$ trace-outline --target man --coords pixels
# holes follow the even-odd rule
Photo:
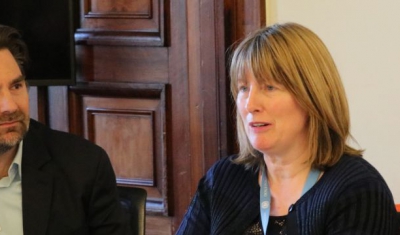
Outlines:
[[[52,130],[31,119],[29,115],[29,98],[27,85],[24,75],[24,67],[27,62],[27,50],[17,31],[11,27],[0,25],[0,234],[25,235],[41,235],[64,234],[78,235],[82,234],[111,235],[128,234],[129,226],[119,203],[114,173],[107,155],[103,149],[82,138],[70,134]]]

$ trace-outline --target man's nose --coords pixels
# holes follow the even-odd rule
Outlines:
[[[9,91],[0,91],[0,113],[6,113],[4,112],[11,113],[12,113],[18,109],[18,107],[12,95]]]

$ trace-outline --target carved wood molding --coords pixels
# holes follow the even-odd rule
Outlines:
[[[127,109],[129,110],[111,108],[91,107],[86,107],[85,110],[86,111],[87,135],[88,139],[93,142],[98,143],[96,136],[96,119],[101,119],[101,117],[109,117],[108,119],[112,121],[113,118],[116,119],[115,117],[125,117],[125,119],[147,119],[150,126],[149,130],[150,130],[151,138],[146,141],[151,144],[157,142],[154,138],[154,134],[157,134],[154,128],[154,121],[156,113],[154,111]],[[154,173],[149,177],[141,176],[143,177],[122,177],[117,175],[117,184],[120,185],[131,186],[135,187],[140,186],[148,186],[152,187],[155,186]],[[153,161],[155,156],[141,156],[141,158],[149,158]],[[149,150],[153,152],[155,151],[154,146],[150,146]],[[123,144],[129,144],[128,140]],[[154,167],[151,163],[151,167],[154,168]]]
[[[102,45],[148,46],[163,46],[165,41],[164,30],[165,19],[164,8],[164,0],[117,0],[113,1],[103,0],[83,0],[81,6],[81,26],[75,34],[75,40],[77,44]]]
[[[117,183],[119,187],[142,187],[148,191],[147,212],[150,214],[168,216],[168,204],[167,189],[168,183],[167,170],[166,99],[166,84],[154,83],[150,84],[136,83],[120,83],[94,82],[92,83],[79,83],[75,86],[70,87],[69,93],[70,107],[70,131],[86,138],[104,148],[109,155],[117,177]]]
[[[166,84],[158,83],[125,83],[103,82],[93,82],[89,83],[81,82],[83,83],[78,83],[74,86],[70,86],[70,90],[79,95],[91,95],[102,94],[102,96],[109,96],[113,97],[116,96],[123,97],[146,98],[157,98],[165,95],[166,88]]]

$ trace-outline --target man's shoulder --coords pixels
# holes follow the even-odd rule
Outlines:
[[[28,133],[24,140],[24,145],[27,145],[33,147],[37,146],[44,147],[51,155],[58,156],[68,155],[71,158],[76,155],[88,155],[89,158],[92,155],[104,155],[104,151],[101,147],[82,137],[69,133],[52,129],[43,124],[31,119]],[[92,154],[97,153],[99,154]]]
[[[60,144],[65,144],[69,145],[72,143],[77,142],[80,144],[96,145],[91,142],[80,136],[62,131],[52,129],[49,127],[43,124],[32,119],[31,118],[28,134],[32,134],[38,136],[43,140],[51,140],[51,142],[56,142]],[[68,140],[65,142],[57,142],[60,140]]]

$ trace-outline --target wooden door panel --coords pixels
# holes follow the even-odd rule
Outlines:
[[[155,158],[153,148],[154,139],[153,132],[154,119],[153,111],[149,111],[152,107],[141,108],[134,105],[135,101],[142,104],[142,100],[129,100],[117,98],[84,97],[82,100],[85,111],[84,116],[86,116],[84,123],[85,137],[104,148],[109,155],[117,177],[117,183],[132,186],[155,186],[154,171],[154,166]],[[107,102],[114,103],[111,107],[106,105]],[[129,104],[129,108],[124,106]]]
[[[114,83],[98,83],[82,84],[70,88],[72,105],[71,112],[77,118],[71,121],[81,123],[81,128],[74,128],[70,130],[81,135],[104,148],[108,153],[117,177],[117,183],[119,187],[141,187],[146,189],[148,193],[147,210],[151,215],[168,215],[167,187],[168,183],[165,175],[168,170],[166,162],[167,143],[166,134],[166,92],[165,84]]]
[[[147,215],[146,219],[145,232],[146,235],[169,235],[176,234],[172,232],[171,223],[171,217],[166,217]]]
[[[81,26],[75,35],[76,42],[79,43],[97,45],[135,45],[158,46],[163,46],[165,41],[164,26],[165,17],[164,12],[164,0],[116,0],[112,1],[106,0],[81,0]]]
[[[114,14],[117,16],[123,13],[132,15],[132,17],[141,18],[150,18],[151,14],[151,1],[141,1],[119,0],[110,1],[108,0],[99,0],[95,1],[89,1],[89,9],[85,9],[86,15],[92,15],[96,14],[105,15],[110,15]]]

